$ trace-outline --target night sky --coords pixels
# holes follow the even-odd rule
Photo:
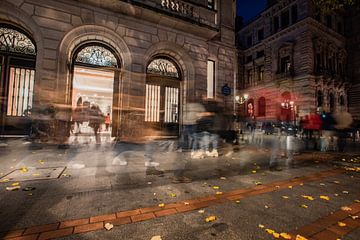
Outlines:
[[[244,17],[245,22],[254,16],[255,16],[263,10],[265,9],[266,1],[267,0],[237,0],[237,15],[240,16]]]

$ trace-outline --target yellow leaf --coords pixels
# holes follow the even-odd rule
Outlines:
[[[216,190],[220,188],[219,186],[213,186],[213,189]]]
[[[191,203],[187,202],[184,202],[184,205],[189,205]]]
[[[19,186],[19,182],[14,182],[16,183],[10,184],[13,186]]]
[[[334,181],[335,184],[339,184],[341,182],[337,181]]]
[[[261,224],[259,224],[258,227],[260,228],[264,228],[265,226]]]
[[[239,204],[240,202],[240,200],[237,200],[236,203]]]
[[[341,210],[346,211],[351,211],[352,209],[352,208],[345,206],[341,207]]]
[[[349,192],[347,191],[343,191],[344,194],[349,194]]]
[[[359,218],[359,216],[355,215],[351,215],[353,216],[349,216],[354,220],[355,220]]]
[[[275,238],[279,238],[280,236],[280,234],[275,232],[273,234],[274,239]]]
[[[203,212],[204,214],[205,210],[199,210],[198,212],[202,214]]]
[[[38,161],[40,164],[44,164],[46,162],[44,160],[40,160]]]
[[[260,182],[255,182],[256,185],[262,185],[262,183]]]
[[[360,203],[360,200],[354,200],[355,203]]]
[[[303,204],[302,203],[301,207],[307,209],[309,207],[307,205]]]
[[[346,224],[342,222],[338,222],[338,226],[343,227],[347,226],[346,225]]]
[[[219,191],[215,193],[217,194],[215,195],[222,195],[224,193]]]
[[[28,172],[28,168],[24,167],[19,170],[24,173],[27,172]]]
[[[177,195],[173,193],[172,192],[171,197],[176,197]]]
[[[292,189],[294,187],[292,186],[288,186],[289,189]]]
[[[324,195],[320,196],[320,198],[324,200],[329,201],[331,199],[327,196],[322,196]]]
[[[301,183],[300,182],[300,186],[303,186],[305,184]]]
[[[266,232],[272,235],[275,231],[271,229],[265,229]]]
[[[252,173],[254,174],[258,171],[255,170],[253,170]]]
[[[291,239],[291,236],[289,234],[285,233],[281,233],[280,236],[285,239]]]
[[[274,187],[279,188],[281,187],[277,185],[277,186]]]
[[[222,180],[226,180],[228,178],[224,177],[219,178]]]
[[[34,173],[33,176],[36,176],[34,177],[39,176],[41,175],[38,173]]]
[[[286,196],[282,196],[283,199],[288,199],[290,197]]]
[[[300,235],[297,235],[295,240],[308,240],[308,239]]]
[[[164,203],[161,203],[157,206],[162,207],[166,206],[165,205]]]
[[[1,183],[5,183],[10,181],[10,179],[4,179],[0,180]]]
[[[315,200],[314,199],[312,196],[302,195],[302,197],[311,201]]]
[[[211,222],[216,220],[216,216],[211,216],[209,217],[208,217],[204,220],[207,222]]]

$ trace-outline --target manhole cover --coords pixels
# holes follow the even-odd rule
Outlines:
[[[22,170],[20,169],[15,170],[4,176],[0,179],[8,179],[11,181],[20,181],[39,180],[43,180],[59,178],[62,173],[64,172],[65,168],[66,167],[54,167],[50,168],[28,168],[27,172],[20,171]]]

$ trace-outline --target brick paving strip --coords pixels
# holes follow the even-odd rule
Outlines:
[[[311,182],[338,175],[347,171],[340,169],[335,169],[315,173],[304,176],[271,183],[243,189],[239,189],[227,192],[220,195],[212,195],[189,200],[185,200],[180,202],[166,204],[162,207],[154,206],[104,215],[95,216],[88,218],[69,220],[56,223],[29,227],[24,229],[16,230],[0,233],[1,239],[24,240],[41,240],[61,237],[104,229],[104,223],[111,223],[115,226],[144,221],[169,215],[186,212],[208,207],[212,205],[219,204],[229,201],[239,200],[245,198],[288,188],[290,186],[296,186],[307,182]]]
[[[360,227],[360,218],[353,219],[351,216],[356,216],[360,215],[360,203],[354,203],[354,204],[347,206],[352,209],[348,211],[340,210],[335,212],[327,216],[323,217],[308,225],[304,226],[290,234],[294,239],[298,234],[310,240],[334,240],[341,239],[343,236]],[[338,223],[341,222],[347,225],[345,226],[339,226]]]

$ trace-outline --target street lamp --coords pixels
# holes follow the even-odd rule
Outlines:
[[[238,104],[243,104],[247,101],[249,96],[248,94],[245,94],[242,96],[237,95],[235,98],[235,99]]]

